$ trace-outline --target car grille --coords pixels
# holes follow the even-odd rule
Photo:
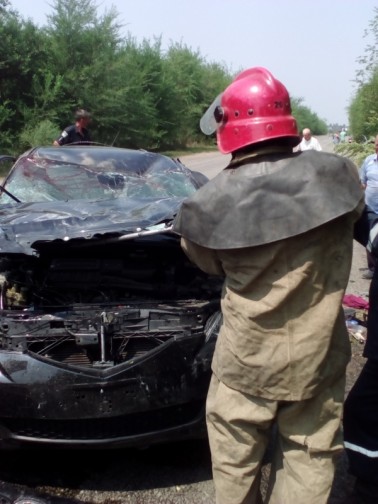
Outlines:
[[[150,410],[146,412],[112,418],[69,420],[23,419],[1,419],[0,422],[13,433],[13,437],[21,437],[35,439],[70,441],[109,440],[120,438],[130,438],[166,430],[198,421],[202,424],[204,420],[203,401],[197,401],[182,405],[169,407],[158,410]]]

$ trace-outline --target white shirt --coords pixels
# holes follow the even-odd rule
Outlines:
[[[298,147],[299,152],[300,151],[313,150],[321,151],[323,149],[322,148],[319,142],[315,137],[311,137],[308,141],[304,138],[303,137]]]
[[[365,200],[366,204],[372,208],[375,213],[378,213],[378,160],[376,152],[366,157],[361,167],[359,172],[361,183],[366,186],[365,193]]]

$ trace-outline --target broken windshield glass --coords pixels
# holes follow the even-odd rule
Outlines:
[[[127,159],[110,159],[78,158],[82,163],[74,162],[73,156],[62,159],[54,159],[34,155],[19,159],[6,182],[6,189],[23,202],[65,201],[81,199],[92,200],[99,200],[122,197],[145,198],[186,197],[196,191],[190,171],[182,165],[162,156],[142,156],[137,159],[132,159],[132,163]],[[1,197],[1,203],[11,203],[11,198],[3,193]]]

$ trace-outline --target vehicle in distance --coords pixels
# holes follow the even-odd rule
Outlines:
[[[179,236],[171,231],[171,224],[182,202],[207,181],[206,177],[187,168],[180,161],[153,152],[88,144],[57,147],[44,146],[31,149],[18,157],[4,180],[0,200],[0,444],[4,448],[28,446],[67,447],[107,447],[144,446],[155,443],[205,436],[204,407],[210,375],[211,359],[221,320],[220,303],[221,278],[206,275],[190,262],[181,249]]]

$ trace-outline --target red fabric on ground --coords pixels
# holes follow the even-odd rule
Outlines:
[[[348,294],[344,296],[343,300],[343,304],[350,307],[360,309],[366,309],[366,311],[369,307],[369,302],[363,298],[352,294]]]

